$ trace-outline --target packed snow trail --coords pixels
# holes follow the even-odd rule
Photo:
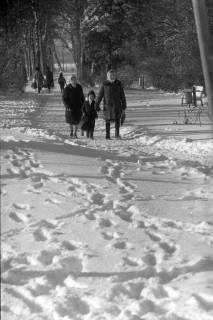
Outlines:
[[[83,137],[73,141],[65,135],[64,110],[60,109],[60,96],[52,94],[53,98],[58,105],[57,122],[50,131],[49,125],[53,126],[48,114],[52,104],[48,106],[49,96],[41,95],[42,104],[35,104],[33,100],[18,102],[12,127],[9,123],[1,130],[2,165],[2,319],[65,320],[71,319],[96,320],[114,319],[118,320],[153,319],[166,320],[210,320],[213,316],[213,221],[212,217],[213,199],[213,177],[210,148],[211,142],[199,144],[203,152],[192,160],[191,150],[197,149],[186,141],[178,149],[174,150],[174,141],[170,141],[171,153],[158,145],[160,137],[145,135],[143,129],[125,126],[121,132],[123,140],[104,140],[104,122],[99,118],[96,128],[95,140],[91,141]],[[185,151],[181,154],[182,146]]]

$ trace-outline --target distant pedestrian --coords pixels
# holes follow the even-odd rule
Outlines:
[[[44,80],[43,74],[42,73],[39,68],[40,67],[36,67],[36,70],[34,75],[34,79],[36,83],[38,92],[39,94],[43,86]]]
[[[47,65],[46,76],[46,85],[48,89],[49,93],[50,93],[51,88],[54,86],[53,81],[53,73]]]
[[[65,85],[66,85],[66,79],[64,77],[62,72],[61,71],[58,78],[58,82],[60,87],[61,93],[63,93]]]
[[[107,73],[107,80],[103,82],[96,100],[96,110],[99,111],[100,109],[99,105],[103,98],[104,105],[103,109],[105,121],[106,129],[106,139],[110,139],[110,123],[115,121],[115,138],[120,139],[120,131],[119,133],[121,118],[126,108],[126,99],[122,84],[116,77],[116,73],[114,69],[110,69]]]
[[[78,125],[80,122],[82,115],[82,109],[85,98],[84,97],[82,86],[78,83],[77,84],[77,79],[76,75],[72,75],[71,78],[71,83],[67,85],[64,89],[62,96],[62,99],[66,109],[65,114],[66,122],[70,124],[70,136],[73,137],[77,138],[77,135]]]
[[[98,117],[97,112],[95,109],[95,92],[92,90],[88,92],[88,100],[84,102],[82,112],[83,112],[82,121],[83,123],[81,129],[84,131],[86,131],[87,138],[89,138],[93,139],[94,137],[95,119]]]

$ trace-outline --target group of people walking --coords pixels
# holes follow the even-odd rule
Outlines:
[[[107,80],[102,83],[96,99],[96,93],[92,90],[89,91],[85,100],[85,98],[82,87],[77,81],[76,75],[72,75],[68,85],[61,71],[58,78],[58,84],[59,84],[63,102],[65,107],[65,120],[70,126],[70,136],[77,139],[77,132],[80,127],[82,134],[85,130],[87,137],[93,139],[94,137],[95,121],[98,117],[98,113],[101,109],[100,108],[101,101],[103,100],[103,112],[105,121],[106,135],[106,139],[110,139],[110,126],[113,121],[115,124],[115,138],[120,138],[120,126],[125,115],[126,103],[125,94],[121,82],[117,79],[115,70],[111,69],[107,72]],[[37,67],[34,77],[35,87],[39,94],[45,82],[49,92],[54,85],[53,74],[49,67],[46,68],[46,80],[44,77],[39,68]]]
[[[53,73],[47,65],[46,70],[46,79],[44,76],[41,71],[39,67],[36,67],[36,72],[35,70],[33,85],[36,90],[37,88],[37,92],[40,93],[43,87],[45,87],[47,88],[49,93],[50,93],[52,87],[53,89],[54,85]]]
[[[51,88],[54,88],[54,82],[53,73],[50,69],[48,65],[46,68],[46,77],[44,77],[39,67],[36,67],[36,70],[34,75],[34,79],[32,87],[35,89],[37,89],[37,92],[40,93],[43,87],[47,87],[49,94],[51,90]],[[58,82],[60,87],[62,93],[66,84],[66,80],[64,77],[62,72],[61,71],[58,78]]]
[[[97,112],[101,111],[100,104],[103,99],[103,112],[105,121],[106,133],[106,139],[110,139],[110,126],[113,121],[115,124],[115,138],[120,139],[120,127],[122,119],[125,115],[126,103],[126,99],[122,84],[116,77],[116,72],[111,68],[107,73],[107,80],[102,83],[96,99],[95,91],[90,90],[87,95],[87,99],[85,99],[82,87],[77,81],[77,77],[74,75],[71,76],[71,82],[66,87],[62,89],[62,98],[65,108],[65,117],[66,121],[70,126],[70,136],[76,138],[78,129],[79,128],[84,131],[86,131],[87,137],[93,139],[94,137],[95,121],[98,117]]]

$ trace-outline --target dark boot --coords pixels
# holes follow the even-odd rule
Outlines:
[[[106,122],[106,139],[110,139],[110,122]]]
[[[115,138],[120,138],[119,132],[120,124],[120,123],[117,119],[115,122]]]

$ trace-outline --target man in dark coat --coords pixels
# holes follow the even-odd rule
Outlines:
[[[65,85],[66,85],[66,79],[64,77],[62,72],[61,71],[58,78],[58,82],[60,87],[61,93],[63,93]]]
[[[71,77],[71,83],[65,87],[64,92],[63,90],[62,98],[64,105],[66,109],[65,114],[66,122],[70,124],[70,136],[73,137],[77,138],[77,133],[78,125],[80,122],[82,115],[82,109],[85,98],[84,97],[83,90],[80,84],[77,83],[77,78],[74,74]]]
[[[40,67],[36,67],[36,70],[34,76],[34,80],[35,80],[38,92],[39,94],[43,86],[44,78],[42,73],[39,68]]]
[[[118,140],[120,137],[119,133],[121,116],[126,108],[126,100],[124,92],[122,85],[120,81],[116,79],[116,72],[112,69],[107,72],[107,80],[103,82],[96,100],[96,109],[98,112],[101,108],[99,106],[102,99],[104,103],[103,111],[106,124],[106,139],[110,139],[110,122],[115,122],[115,136]]]
[[[55,86],[53,84],[53,73],[47,65],[46,76],[46,84],[49,92],[50,94],[50,91],[51,87]]]

